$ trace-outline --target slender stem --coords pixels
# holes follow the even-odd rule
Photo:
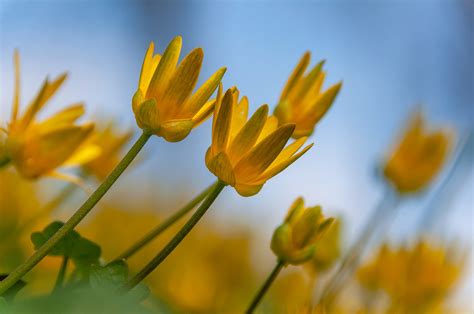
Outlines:
[[[400,199],[397,193],[392,189],[387,187],[385,194],[369,218],[355,242],[349,249],[347,253],[342,260],[336,272],[328,281],[325,285],[318,303],[324,303],[325,305],[329,305],[342,287],[345,281],[350,277],[357,267],[368,243],[373,235],[394,212],[399,203]]]
[[[0,282],[0,296],[40,262],[51,250],[65,236],[79,224],[106,193],[138,154],[152,134],[144,132],[130,149],[124,157],[115,168],[96,190],[95,190],[83,204],[59,230],[50,238],[28,259],[14,270],[10,274],[6,279]]]
[[[216,182],[207,188],[168,218],[153,229],[143,237],[131,246],[114,260],[114,261],[123,259],[127,259],[133,255],[138,251],[149,243],[159,235],[184,216],[204,200],[205,197],[214,189],[218,182]]]
[[[279,260],[270,274],[268,278],[267,278],[250,305],[246,312],[248,314],[252,314],[274,281],[285,264],[286,263],[280,260]]]
[[[58,274],[53,290],[53,293],[58,291],[63,285],[67,268],[67,266],[69,258],[66,256],[64,256],[62,260],[62,261]]]
[[[163,262],[166,258],[180,243],[185,237],[199,221],[209,208],[218,196],[225,186],[225,183],[218,181],[213,187],[204,201],[192,216],[186,223],[170,241],[144,268],[126,283],[122,290],[125,292],[133,288],[145,278],[157,267]]]

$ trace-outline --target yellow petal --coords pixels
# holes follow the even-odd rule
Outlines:
[[[264,172],[267,168],[275,159],[282,150],[293,133],[295,126],[294,124],[289,124],[280,127],[264,139],[251,150],[239,161],[235,167],[235,171],[236,177],[239,182],[250,182]]]
[[[72,105],[62,110],[51,117],[41,122],[40,125],[43,128],[54,128],[62,126],[73,123],[82,116],[85,112],[84,104],[78,104]]]
[[[244,197],[249,197],[255,195],[262,189],[263,185],[263,184],[256,185],[248,184],[244,184],[236,183],[234,187],[235,189],[239,194],[240,195]]]
[[[147,90],[153,75],[159,63],[161,56],[157,54],[158,55],[154,55],[154,43],[150,41],[150,44],[145,55],[141,70],[139,81],[139,85],[138,87],[145,95],[147,92]]]
[[[232,141],[229,147],[228,152],[229,157],[232,164],[234,164],[252,148],[256,142],[263,128],[267,118],[268,110],[268,105],[263,105],[256,111],[248,121],[241,129]]]
[[[216,155],[212,157],[211,149],[208,149],[206,156],[206,164],[209,170],[215,175],[222,181],[234,187],[235,182],[235,178],[231,163],[226,153],[225,152],[221,152]]]
[[[212,144],[211,146],[212,154],[215,155],[220,152],[226,150],[229,138],[230,131],[232,118],[233,108],[234,105],[231,91],[227,90],[223,98],[218,115],[216,119],[215,125],[215,129],[212,135]]]
[[[261,175],[254,183],[263,182],[264,182],[273,177],[285,169],[294,162],[298,159],[310,149],[313,145],[314,144],[311,144],[305,147],[305,148],[288,159],[270,168]]]
[[[265,125],[263,129],[260,134],[259,139],[258,137],[257,143],[258,143],[276,130],[279,124],[279,123],[278,119],[274,116],[269,116],[271,117],[268,117],[265,123]]]
[[[35,138],[30,142],[25,142],[22,153],[21,160],[15,160],[17,167],[25,176],[34,178],[47,173],[61,165],[72,155],[85,139],[89,136],[93,129],[93,124],[87,124],[82,126],[67,126],[61,129],[57,129],[49,133],[41,135],[39,138]]]
[[[321,72],[322,68],[324,64],[324,60],[317,64],[301,82],[299,86],[297,95],[295,95],[295,99],[299,100],[303,100],[304,98],[315,84]]]
[[[212,124],[212,133],[216,132],[215,131],[215,126],[219,111],[221,106],[223,93],[223,87],[222,83],[220,83],[218,89],[216,98],[216,102],[214,106],[214,112]]]
[[[20,58],[18,50],[15,49],[14,54],[15,81],[14,92],[11,120],[12,122],[16,120],[18,115],[20,99]]]
[[[160,100],[156,99],[162,109],[162,115],[164,120],[172,119],[176,118],[178,113],[193,90],[197,81],[201,67],[203,58],[203,52],[201,48],[196,48],[184,58],[174,73],[163,96]],[[192,118],[191,114],[186,116],[182,116],[182,118]]]
[[[193,127],[193,123],[191,119],[182,119],[178,120],[170,120],[163,123],[160,128],[159,135],[169,142],[177,142],[182,140],[189,134]]]
[[[151,80],[146,94],[146,98],[155,98],[159,106],[159,101],[163,95],[175,70],[179,58],[180,52],[182,45],[182,40],[180,36],[176,36],[169,44],[160,60]]]
[[[193,117],[192,120],[195,128],[196,127],[198,126],[207,119],[212,113],[214,109],[216,102],[216,100],[210,100],[203,106],[201,108]]]
[[[274,167],[280,163],[285,161],[298,151],[306,141],[308,137],[304,137],[296,140],[292,143],[284,148],[282,151],[275,160],[269,167],[270,168]]]
[[[67,73],[63,73],[65,74],[60,75],[57,79],[51,82],[47,78],[45,81],[40,91],[37,95],[33,102],[28,106],[26,111],[22,118],[21,122],[23,127],[28,126],[33,119],[34,119],[36,115],[42,108],[46,103],[56,92],[63,83],[67,77]]]
[[[293,237],[294,245],[299,249],[303,248],[310,244],[310,240],[315,236],[319,226],[319,220],[321,216],[321,206],[317,206],[305,209],[294,223],[293,226]]]
[[[64,166],[67,167],[75,167],[86,164],[87,163],[93,160],[99,156],[102,152],[102,150],[100,146],[96,145],[82,145],[82,147],[81,147],[75,151],[73,155],[72,155],[64,162]]]
[[[248,110],[249,104],[248,99],[245,95],[241,100],[242,101],[238,102],[238,98],[235,97],[238,91],[234,94],[234,104],[236,104],[234,107],[233,118],[231,126],[231,130],[230,137],[232,140],[236,135],[242,128],[246,122],[248,117]]]
[[[215,72],[191,97],[186,103],[183,110],[183,114],[187,114],[194,115],[206,102],[211,96],[214,92],[222,79],[222,78],[226,71],[226,68],[224,67]]]
[[[303,56],[291,75],[287,82],[281,95],[280,100],[281,101],[287,98],[289,94],[302,76],[308,65],[310,61],[310,52],[306,52]]]
[[[158,108],[157,108],[155,99],[148,99],[139,105],[137,112],[135,112],[135,116],[138,126],[144,130],[155,132],[159,131],[160,125],[160,116]]]
[[[300,215],[301,213],[304,209],[304,201],[303,197],[298,197],[293,203],[288,211],[288,213],[285,219],[285,222],[291,223],[295,221]]]
[[[331,106],[339,92],[342,85],[342,81],[332,86],[319,96],[316,102],[307,114],[313,118],[313,123],[317,123],[324,116]]]

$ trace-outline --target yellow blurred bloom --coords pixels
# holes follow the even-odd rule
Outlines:
[[[312,258],[308,263],[308,265],[311,269],[317,273],[320,273],[325,271],[332,267],[337,260],[341,254],[341,233],[342,233],[340,220],[336,219],[329,229],[322,235],[315,251]]]
[[[22,176],[33,179],[43,175],[51,175],[59,167],[76,153],[80,145],[93,130],[93,125],[89,123],[78,125],[74,123],[84,114],[84,108],[82,104],[72,105],[41,122],[35,119],[37,114],[54,95],[66,79],[66,73],[53,80],[46,79],[40,91],[21,116],[19,116],[19,87],[19,55],[15,51],[15,75],[16,75],[14,96],[11,120],[7,127],[6,150],[11,161]]]
[[[112,122],[105,127],[94,131],[84,145],[88,146],[89,150],[100,147],[95,157],[84,163],[83,162],[82,168],[85,172],[85,173],[93,175],[100,181],[104,180],[112,171],[122,158],[121,152],[125,146],[130,140],[133,135],[133,131],[128,131],[120,133],[116,128]],[[81,156],[76,156],[76,158],[81,158]]]
[[[251,263],[251,250],[252,238],[249,232],[233,225],[232,231],[227,228],[225,232],[216,231],[216,221],[195,230],[173,253],[169,260],[160,267],[146,279],[146,284],[151,290],[154,296],[171,307],[175,312],[184,313],[221,313],[234,309],[243,308],[251,293],[256,281],[256,272]],[[104,259],[109,260],[115,257],[132,244],[138,235],[158,224],[161,220],[156,213],[156,203],[152,208],[142,205],[122,209],[108,208],[97,213],[84,228],[81,233],[96,240],[103,249]],[[176,225],[171,228],[127,261],[132,272],[141,269],[146,262],[166,243],[168,237],[175,234],[180,225]],[[110,234],[117,235],[110,238]]]
[[[464,260],[451,247],[448,251],[445,247],[432,245],[426,241],[421,240],[411,247],[401,247],[393,249],[384,244],[373,259],[359,269],[358,278],[362,285],[370,290],[382,290],[388,294],[392,302],[391,307],[404,311],[423,313],[431,313],[431,309],[438,307],[445,299],[459,280],[463,268]]]
[[[384,172],[385,177],[391,182],[400,193],[405,193],[416,192],[426,187],[440,171],[447,157],[451,139],[446,130],[437,130],[429,132],[426,128],[424,118],[420,112],[416,112],[410,121],[401,140],[392,152],[385,165]]]
[[[294,124],[288,124],[278,127],[276,118],[272,116],[268,117],[268,105],[263,105],[248,119],[248,100],[245,96],[238,102],[239,92],[236,88],[228,90],[222,98],[222,89],[220,85],[218,92],[212,130],[212,143],[206,154],[206,164],[209,170],[222,181],[234,187],[241,196],[250,196],[258,193],[267,180],[278,174],[304,154],[313,145],[309,145],[300,151],[299,150],[305,142],[307,138],[302,138],[285,147],[294,130]]]
[[[324,91],[321,90],[325,78],[325,74],[322,70],[324,61],[320,62],[307,73],[305,72],[310,62],[310,53],[306,52],[286,83],[278,104],[273,114],[278,118],[280,124],[295,123],[296,127],[292,137],[297,138],[304,136],[308,136],[312,134],[316,125],[326,113],[329,109],[334,101],[342,85],[342,82],[333,85]]]
[[[324,218],[321,207],[320,206],[310,207],[305,207],[303,198],[299,197],[291,206],[283,224],[276,229],[273,235],[271,246],[272,250],[279,260],[289,264],[297,265],[306,262],[312,258],[314,253],[318,248],[322,235],[329,229],[334,220],[333,218]]]
[[[171,41],[162,56],[154,53],[154,44],[151,42],[144,59],[137,90],[132,99],[133,110],[139,127],[146,131],[161,137],[168,141],[173,142],[181,141],[189,134],[191,130],[202,122],[212,113],[215,101],[209,99],[217,87],[227,68],[221,68],[210,77],[196,92],[192,94],[198,79],[203,59],[203,51],[200,47],[193,50],[177,65],[183,40],[178,36]]]

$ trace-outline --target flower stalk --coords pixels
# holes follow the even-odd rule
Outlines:
[[[270,274],[267,278],[262,286],[258,292],[255,296],[252,302],[246,312],[248,314],[249,314],[253,313],[256,308],[259,304],[263,297],[266,293],[280,272],[284,266],[285,262],[281,260],[278,260],[278,261],[274,268]]]
[[[395,212],[401,199],[400,198],[399,194],[389,187],[387,187],[385,194],[380,201],[374,211],[373,211],[353,245],[351,246],[339,265],[336,272],[325,285],[318,303],[330,304],[343,286],[345,282],[354,272],[358,266],[364,251],[372,237],[380,228]]]
[[[66,273],[68,263],[69,259],[67,256],[64,256],[60,267],[53,291],[53,293],[57,292],[58,290],[62,288],[64,281]]]
[[[204,200],[207,195],[214,189],[218,183],[217,181],[211,185],[204,190],[198,195],[156,227],[131,246],[114,260],[115,261],[123,259],[128,259],[158,236],[176,222],[188,213],[200,203]]]
[[[200,220],[224,188],[226,184],[219,180],[213,187],[201,205],[187,222],[159,253],[138,273],[133,277],[122,287],[122,291],[126,292],[132,289],[144,279],[164,261],[173,251]]]
[[[10,273],[11,274],[0,283],[0,296],[11,287],[19,280],[39,263],[58,243],[62,239],[79,224],[94,207],[107,192],[138,154],[144,146],[151,136],[151,133],[143,132],[141,136],[140,136],[124,157],[109,175],[95,191],[90,196],[83,204],[59,230],[35,252],[32,256]]]

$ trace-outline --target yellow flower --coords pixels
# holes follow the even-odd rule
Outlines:
[[[417,112],[411,119],[405,132],[400,142],[395,148],[385,164],[384,173],[385,177],[391,182],[400,193],[405,193],[416,192],[426,187],[442,168],[447,156],[451,140],[450,136],[446,130],[427,131],[423,117],[421,113]]]
[[[227,68],[221,68],[210,77],[196,92],[192,94],[198,79],[203,59],[203,52],[201,48],[197,48],[192,51],[177,65],[183,40],[178,36],[172,40],[162,56],[154,54],[154,43],[151,43],[146,53],[142,67],[138,87],[132,101],[133,109],[138,126],[145,131],[150,132],[171,142],[181,141],[189,134],[191,130],[205,120],[212,112],[215,101],[208,101],[217,87]]]
[[[306,74],[304,74],[310,62],[310,53],[306,52],[286,83],[278,104],[273,114],[278,118],[280,124],[293,123],[296,125],[295,131],[292,137],[297,138],[304,136],[308,136],[312,134],[316,125],[326,113],[329,109],[334,101],[342,85],[342,81],[330,87],[326,91],[321,91],[325,76],[325,73],[321,70],[325,61],[321,61]]]
[[[72,105],[43,121],[36,121],[36,115],[54,95],[66,78],[66,73],[53,80],[46,79],[40,91],[21,116],[19,116],[19,55],[15,51],[15,71],[16,79],[12,113],[12,117],[7,129],[6,150],[11,161],[22,176],[33,179],[43,175],[50,175],[73,155],[81,144],[93,130],[93,125],[89,123],[78,125],[74,123],[84,114],[84,108],[82,104]]]
[[[337,218],[327,232],[322,235],[312,259],[308,262],[308,266],[317,273],[323,272],[331,268],[340,256],[341,254],[341,227],[340,220]]]
[[[449,250],[441,246],[433,245],[421,239],[414,246],[394,248],[383,245],[373,260],[360,268],[358,272],[359,281],[367,288],[371,290],[381,289],[389,295],[392,303],[391,307],[396,308],[404,312],[431,313],[430,310],[439,306],[459,280],[463,266],[464,260],[452,246]]]
[[[206,154],[206,164],[209,170],[222,181],[234,187],[241,196],[250,196],[259,192],[265,182],[282,171],[306,152],[313,145],[309,145],[300,151],[299,150],[305,142],[307,138],[301,138],[284,148],[294,130],[294,124],[288,124],[278,127],[276,118],[272,116],[268,117],[268,106],[263,104],[248,120],[248,101],[245,96],[238,102],[239,92],[236,88],[228,90],[222,98],[222,89],[220,85],[218,92],[212,130],[212,143]]]
[[[111,173],[122,157],[121,153],[123,148],[130,140],[134,133],[130,131],[119,133],[116,129],[113,123],[109,123],[106,127],[96,131],[91,135],[84,145],[88,146],[90,150],[100,147],[100,149],[96,155],[96,157],[88,161],[82,165],[82,169],[88,174],[94,175],[98,180],[102,181]],[[81,156],[75,156],[77,157],[81,158]]]
[[[330,227],[334,220],[333,218],[324,218],[321,207],[319,206],[305,208],[304,201],[300,196],[291,206],[283,224],[278,227],[274,232],[271,244],[271,249],[278,258],[280,260],[290,264],[297,265],[306,262],[312,258],[317,247],[320,242],[322,236]]]

